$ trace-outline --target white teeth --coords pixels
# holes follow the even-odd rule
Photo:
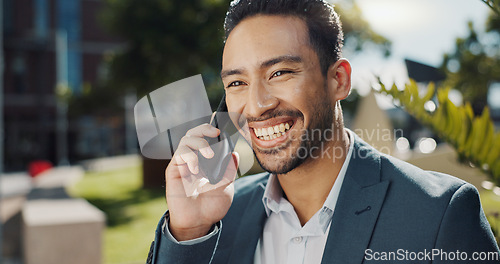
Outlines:
[[[275,139],[282,136],[286,134],[286,133],[290,128],[290,127],[289,123],[281,123],[281,124],[266,128],[254,128],[254,132],[257,137],[262,140],[270,140]]]
[[[274,129],[271,127],[267,128],[268,131],[268,135],[270,135],[274,134]]]

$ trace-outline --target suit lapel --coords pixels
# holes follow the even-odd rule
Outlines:
[[[373,230],[385,197],[389,182],[386,181],[380,182],[380,154],[365,143],[360,138],[356,136],[354,142],[354,150],[342,186],[332,220],[331,226],[323,256],[322,263],[362,263],[366,248],[368,247]]]
[[[228,263],[253,263],[253,261],[257,244],[263,231],[264,224],[266,219],[266,215],[264,207],[262,203],[262,199],[265,187],[262,185],[256,188],[249,201],[248,206],[244,209],[236,236],[235,235],[233,249]]]

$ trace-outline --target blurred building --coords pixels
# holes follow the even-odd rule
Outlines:
[[[57,120],[57,98],[55,94],[57,79],[57,62],[56,35],[60,32],[64,32],[67,40],[67,50],[64,54],[66,59],[64,65],[65,78],[73,94],[81,93],[84,84],[95,85],[106,76],[106,68],[102,58],[108,51],[119,49],[120,41],[105,32],[99,21],[99,14],[104,5],[103,0],[3,0],[3,24],[5,67],[4,77],[5,167],[7,171],[24,170],[30,161],[45,159],[57,164],[57,135],[56,130]],[[110,153],[105,151],[120,153],[124,144],[115,144],[110,139],[117,129],[123,130],[123,120],[107,122],[101,127],[97,118],[89,117],[70,123],[68,131],[68,154],[70,160]],[[96,137],[100,140],[92,140]]]

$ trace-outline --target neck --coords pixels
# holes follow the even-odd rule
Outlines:
[[[323,205],[338,176],[347,155],[349,143],[349,137],[343,127],[339,127],[336,132],[335,140],[323,143],[324,145],[323,150],[320,145],[319,151],[313,153],[303,164],[286,174],[277,175],[280,184],[289,202],[293,205],[295,210],[302,225],[304,225]]]

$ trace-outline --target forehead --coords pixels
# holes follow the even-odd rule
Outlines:
[[[223,68],[238,68],[246,66],[252,63],[257,63],[273,57],[285,55],[298,55],[305,52],[310,49],[308,32],[306,24],[302,19],[294,16],[264,15],[257,15],[243,20],[234,28],[228,37],[225,44],[222,64]]]

